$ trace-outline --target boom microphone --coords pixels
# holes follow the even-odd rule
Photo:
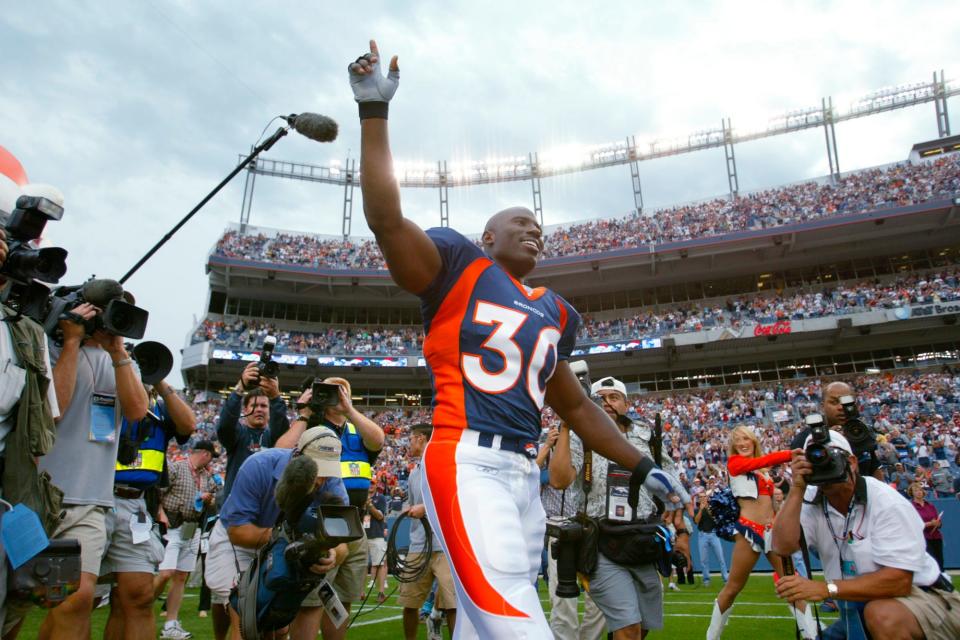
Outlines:
[[[298,455],[293,457],[282,473],[275,490],[275,494],[278,505],[284,514],[284,518],[289,522],[297,523],[312,500],[318,472],[317,464],[310,457],[303,455]]]
[[[106,279],[91,279],[81,286],[83,297],[87,302],[104,309],[111,300],[122,299],[124,290],[121,284],[114,280]]]
[[[309,113],[293,114],[281,117],[298,132],[306,137],[318,142],[324,143],[336,140],[338,133],[338,125],[334,120],[326,116],[307,112]]]

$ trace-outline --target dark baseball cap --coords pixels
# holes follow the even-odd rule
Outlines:
[[[419,433],[427,436],[431,436],[432,434],[433,427],[431,423],[418,423],[410,426],[411,433]]]
[[[218,458],[219,454],[213,442],[208,440],[203,440],[196,442],[193,446],[193,450],[201,450],[208,451],[213,458]]]

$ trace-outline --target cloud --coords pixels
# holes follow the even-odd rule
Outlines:
[[[69,280],[120,275],[236,164],[274,115],[299,111],[320,111],[340,121],[340,140],[324,146],[290,135],[269,152],[267,157],[319,164],[359,156],[359,128],[345,68],[375,35],[385,55],[400,55],[402,85],[391,109],[391,137],[397,159],[428,161],[525,155],[558,146],[611,143],[635,134],[639,141],[718,126],[728,116],[736,127],[763,125],[768,117],[834,96],[838,107],[881,86],[928,80],[932,70],[957,63],[960,48],[941,4],[930,2],[734,2],[598,5],[568,2],[369,2],[362,14],[351,4],[155,1],[60,2],[16,3],[0,15],[5,50],[0,65],[0,143],[18,156],[34,181],[56,184],[66,195],[65,220],[48,226],[48,239],[70,250]],[[207,297],[203,261],[226,224],[239,218],[243,175],[219,195],[130,282],[140,301],[152,311],[151,333],[178,351]],[[911,143],[936,136],[933,108],[928,106],[837,126],[840,162],[844,170],[904,159]],[[341,231],[342,189],[262,177],[257,180],[252,223],[335,234]],[[546,223],[622,214],[634,206],[628,168],[614,168],[542,180]],[[739,145],[736,150],[742,190],[758,189],[827,173],[822,130]],[[722,150],[641,163],[640,169],[646,209],[725,194],[727,183]],[[478,232],[487,214],[512,204],[533,205],[529,182],[450,190],[451,224],[468,233]],[[404,212],[424,227],[438,224],[440,203],[434,190],[405,190]],[[358,189],[353,210],[353,232],[367,236]]]

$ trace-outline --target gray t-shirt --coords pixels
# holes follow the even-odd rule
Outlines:
[[[409,499],[409,503],[411,507],[416,505],[423,504],[423,493],[422,486],[423,478],[421,470],[421,461],[418,461],[414,469],[412,470],[408,479]],[[414,518],[410,518],[410,529],[409,534],[410,538],[409,547],[409,553],[422,552],[425,550],[426,542],[426,533],[421,520]],[[442,547],[435,533],[432,533],[432,551],[441,551]]]
[[[82,347],[78,355],[76,383],[71,401],[58,424],[55,444],[50,453],[40,459],[40,468],[50,473],[55,484],[64,489],[64,504],[114,506],[113,489],[121,419],[120,403],[116,398],[116,382],[111,359],[105,351],[97,347]],[[111,396],[114,400],[113,414],[114,430],[99,430],[96,437],[92,431],[93,415],[105,416],[109,412],[102,403]],[[55,362],[60,356],[60,348],[50,344],[51,359]],[[101,403],[95,406],[95,393]]]

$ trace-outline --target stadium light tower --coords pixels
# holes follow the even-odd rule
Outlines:
[[[543,224],[542,179],[550,177],[628,164],[631,176],[635,209],[641,213],[643,207],[639,163],[643,161],[723,147],[726,159],[726,168],[731,197],[736,197],[739,190],[734,144],[823,127],[831,176],[835,181],[840,175],[835,123],[934,102],[939,137],[950,136],[947,99],[960,94],[960,83],[946,81],[943,70],[933,74],[933,81],[900,85],[873,92],[857,100],[845,111],[836,110],[831,97],[822,98],[820,105],[789,111],[770,120],[764,128],[734,130],[729,117],[723,119],[720,128],[696,132],[673,139],[656,139],[640,148],[632,135],[623,141],[588,147],[581,146],[530,152],[523,155],[472,162],[468,160],[448,164],[443,160],[432,163],[395,162],[395,172],[400,188],[434,188],[439,190],[440,226],[449,226],[449,188],[521,181],[531,181],[534,213]],[[258,158],[248,164],[241,213],[241,233],[245,232],[250,218],[256,174],[344,186],[343,237],[350,235],[354,187],[358,180],[356,161],[348,160],[345,165],[322,166]]]

